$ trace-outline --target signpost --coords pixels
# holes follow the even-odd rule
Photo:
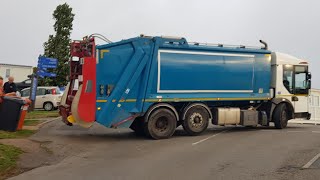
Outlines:
[[[30,110],[34,110],[35,103],[36,99],[36,95],[38,82],[38,78],[41,77],[41,78],[48,77],[56,77],[56,74],[54,73],[48,72],[48,69],[56,69],[58,65],[58,60],[53,58],[49,58],[41,56],[39,56],[38,60],[37,71],[35,75],[33,72],[32,77],[32,84],[30,90],[30,99],[32,102],[32,104]]]

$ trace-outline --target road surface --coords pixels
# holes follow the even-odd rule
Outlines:
[[[230,126],[226,127],[210,127],[203,135],[190,137],[185,134],[180,128],[171,139],[161,140],[152,140],[135,136],[131,130],[127,129],[115,130],[96,125],[89,130],[78,127],[67,127],[58,120],[45,126],[36,134],[32,138],[37,141],[45,143],[47,147],[52,150],[54,155],[60,157],[58,161],[32,170],[11,179],[17,180],[36,179],[56,180],[73,179],[81,180],[88,179],[93,180],[98,179],[127,180],[174,180],[181,179],[185,180],[240,179],[246,180],[251,179],[257,180],[262,179],[291,179],[316,180],[320,179],[320,160],[313,162],[308,168],[302,168],[320,153],[320,126],[292,124],[285,130],[277,130],[270,127],[247,128]]]

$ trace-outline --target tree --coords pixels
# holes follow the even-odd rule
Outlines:
[[[54,58],[58,59],[58,68],[54,70],[49,70],[57,74],[57,78],[44,78],[39,81],[39,84],[49,86],[64,86],[68,83],[66,78],[69,74],[69,70],[68,61],[70,57],[70,41],[71,43],[70,35],[73,28],[73,21],[75,16],[72,12],[72,8],[66,3],[62,4],[63,5],[58,5],[53,13],[53,18],[55,21],[54,27],[55,35],[49,35],[48,41],[44,43],[44,56],[47,57]]]

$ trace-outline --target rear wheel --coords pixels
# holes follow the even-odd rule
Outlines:
[[[189,135],[194,135],[192,136],[198,135],[202,133],[207,129],[209,122],[209,116],[210,116],[208,112],[203,106],[197,105],[198,106],[191,107],[191,108],[187,110],[185,117],[182,124],[184,129]]]
[[[174,133],[177,125],[177,121],[176,117],[174,113],[168,109],[164,108],[160,108],[154,111],[149,115],[147,123],[145,124],[145,128],[146,134],[151,136],[154,139],[165,139],[171,137]]]
[[[44,102],[43,108],[47,111],[52,111],[54,108],[53,104],[50,102],[46,102],[45,104]]]
[[[288,119],[288,113],[287,109],[286,104],[282,103],[282,104],[277,105],[274,111],[273,116],[273,120],[276,128],[278,129],[282,129],[287,127]]]

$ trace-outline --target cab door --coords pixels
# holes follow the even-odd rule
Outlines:
[[[310,86],[308,76],[308,67],[306,66],[300,66],[296,65],[298,66],[294,66],[294,74],[293,78],[295,83],[294,84],[294,89],[293,93],[292,100],[294,103],[295,113],[304,113],[308,112],[309,108],[308,105],[309,107],[308,99],[309,101],[309,92]]]

